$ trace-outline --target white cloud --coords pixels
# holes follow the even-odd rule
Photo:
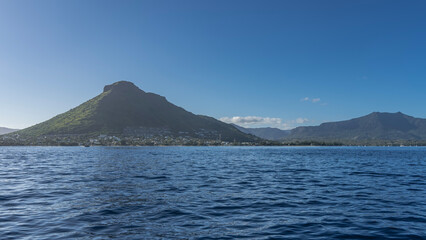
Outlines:
[[[295,121],[294,119],[295,123],[300,124],[301,124],[305,123],[309,121],[307,118],[297,118]]]
[[[316,103],[321,101],[321,100],[320,98],[316,98],[304,97],[306,98],[302,98],[301,101],[305,102],[309,102]]]
[[[244,127],[252,128],[255,127],[273,127],[283,129],[291,129],[298,126],[298,125],[303,124],[309,121],[307,118],[298,118],[294,120],[283,121],[281,118],[262,117],[256,116],[247,116],[243,117],[239,116],[236,116],[232,117],[223,117],[218,120],[220,120],[226,123],[231,123]]]
[[[233,117],[224,117],[219,119],[222,121],[228,123],[240,124],[244,125],[263,124],[281,124],[282,120],[279,118],[262,117],[256,116],[247,116],[245,117],[235,116]]]

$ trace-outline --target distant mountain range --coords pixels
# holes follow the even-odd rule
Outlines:
[[[426,119],[416,118],[406,115],[400,112],[394,113],[388,113],[374,112],[365,116],[344,121],[324,123],[318,126],[308,127],[299,127],[292,130],[290,134],[286,139],[315,140],[342,141],[371,141],[386,140],[390,141],[403,140],[422,140],[422,141],[426,140]]]
[[[239,126],[235,124],[231,124],[234,126],[239,130],[245,133],[254,135],[263,139],[277,141],[277,140],[281,140],[285,138],[290,135],[291,131],[289,130],[283,130],[276,128],[267,127],[263,128],[246,128]]]
[[[344,121],[324,123],[318,126],[306,126],[300,127],[290,130],[282,130],[274,128],[247,128],[237,127],[241,131],[252,134],[265,139],[285,141],[318,141],[352,143],[370,143],[386,141],[426,141],[426,119],[416,118],[406,115],[400,112],[394,113],[388,113],[374,112],[365,116]]]
[[[375,112],[365,116],[345,121],[323,123],[318,126],[300,127],[290,130],[283,130],[275,128],[247,128],[222,122],[208,116],[196,115],[167,101],[165,97],[152,93],[145,92],[130,82],[122,81],[105,86],[102,93],[86,102],[72,109],[49,120],[25,129],[17,131],[13,129],[0,128],[0,134],[8,134],[2,136],[3,144],[31,144],[55,144],[61,141],[67,143],[71,141],[88,143],[89,137],[106,135],[140,137],[144,139],[154,136],[161,136],[167,140],[166,136],[210,140],[219,140],[231,142],[240,142],[265,143],[262,139],[271,140],[277,143],[318,142],[336,142],[346,144],[376,144],[404,142],[426,144],[426,119],[416,118],[400,113],[385,113]],[[72,139],[68,142],[65,138]]]
[[[154,135],[187,136],[203,139],[208,139],[230,141],[249,142],[258,141],[257,137],[241,132],[233,126],[217,120],[211,117],[193,114],[167,101],[165,97],[152,93],[145,92],[134,85],[133,83],[125,81],[121,81],[104,87],[104,91],[99,95],[75,108],[39,124],[17,132],[20,136],[38,137],[43,136],[90,135],[94,136],[101,134],[133,136],[150,136]]]
[[[6,134],[18,131],[18,129],[13,129],[2,127],[0,127],[0,135]]]

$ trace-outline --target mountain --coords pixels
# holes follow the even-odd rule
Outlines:
[[[88,135],[96,136],[100,134],[134,136],[152,136],[156,135],[169,136],[189,136],[195,138],[230,141],[257,141],[256,137],[241,132],[231,125],[222,122],[207,116],[196,115],[168,102],[165,97],[152,93],[145,92],[134,85],[133,83],[125,81],[121,81],[110,85],[105,86],[102,93],[77,107],[70,110],[51,119],[18,132],[20,136],[38,137],[45,136]]]
[[[276,128],[267,127],[263,128],[246,128],[239,126],[235,124],[231,124],[235,127],[242,132],[249,134],[268,140],[272,140],[274,141],[283,139],[289,135],[290,134],[290,130],[283,130]]]
[[[13,129],[2,127],[0,127],[0,135],[11,133],[17,131],[19,130],[17,129]]]
[[[314,140],[337,141],[420,141],[426,141],[426,119],[416,118],[406,115],[400,112],[394,113],[388,113],[374,112],[365,116],[344,121],[324,123],[318,126],[304,127],[298,127],[292,130],[286,138],[288,140]]]

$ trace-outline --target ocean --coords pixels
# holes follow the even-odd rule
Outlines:
[[[426,239],[426,147],[89,147],[0,147],[0,239],[219,239]]]

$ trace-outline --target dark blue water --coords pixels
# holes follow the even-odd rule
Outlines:
[[[426,239],[426,148],[377,148],[343,147],[339,148],[293,147],[138,147],[133,148],[99,147],[86,148],[74,147],[0,147],[0,239],[219,239],[249,238],[258,239]]]

